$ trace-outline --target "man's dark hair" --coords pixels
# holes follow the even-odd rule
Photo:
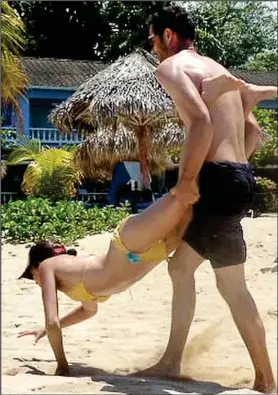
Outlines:
[[[165,7],[155,13],[150,19],[150,24],[152,25],[154,34],[159,36],[161,39],[163,36],[163,34],[166,28],[168,28],[178,34],[181,39],[188,39],[192,41],[195,39],[195,26],[191,18],[185,9],[181,7],[177,6],[168,6],[170,7]]]

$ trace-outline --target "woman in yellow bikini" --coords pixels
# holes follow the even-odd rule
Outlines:
[[[47,241],[41,241],[30,248],[28,265],[20,277],[34,280],[41,287],[45,313],[45,328],[37,330],[21,332],[18,336],[35,335],[35,342],[47,334],[58,364],[55,374],[64,375],[68,373],[68,365],[63,348],[61,329],[68,326],[84,321],[96,314],[98,302],[104,302],[112,295],[123,291],[139,280],[162,261],[167,259],[170,253],[177,248],[189,218],[185,204],[181,205],[176,197],[169,193],[140,214],[128,217],[116,229],[112,238],[108,252],[101,256],[92,257],[76,256],[76,250],[66,251],[65,246]],[[57,290],[61,291],[74,300],[81,302],[81,305],[59,320],[58,315]],[[192,194],[191,203],[198,199],[197,186],[196,191]],[[163,238],[162,231],[168,230],[167,236]]]
[[[156,202],[143,212],[124,219],[114,233],[108,252],[102,256],[88,257],[75,256],[76,252],[72,250],[66,251],[64,246],[45,241],[40,242],[30,248],[28,266],[20,277],[34,280],[41,287],[45,313],[45,328],[38,330],[21,332],[18,336],[35,335],[35,342],[47,334],[57,361],[56,374],[63,375],[68,374],[68,365],[64,351],[61,332],[62,328],[81,322],[95,315],[97,311],[97,303],[105,301],[114,294],[124,291],[151,271],[154,267],[167,258],[178,246],[185,229],[191,218],[191,207],[198,199],[198,188],[195,181],[182,180],[172,191]],[[58,313],[57,290],[61,291],[74,300],[81,302],[81,306],[77,308],[59,320]],[[226,91],[239,88],[234,80],[228,81]],[[220,94],[224,93],[222,79]]]

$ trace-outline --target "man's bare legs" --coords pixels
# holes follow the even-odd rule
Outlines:
[[[169,263],[168,268],[170,276],[172,280],[173,289],[172,306],[171,329],[168,344],[165,353],[159,362],[150,368],[140,372],[140,375],[147,375],[159,377],[163,377],[167,376],[174,377],[179,377],[182,357],[183,352],[195,311],[196,299],[195,280],[194,275],[196,270],[203,260],[187,243],[182,242]]]
[[[253,299],[247,288],[245,280],[243,264],[223,268],[215,269],[215,273],[218,290],[227,303],[229,307],[235,323],[248,350],[254,366],[255,372],[255,378],[254,389],[261,392],[268,393],[274,392],[276,387],[271,367],[266,345],[264,326]]]
[[[227,303],[229,307],[235,323],[246,345],[253,363],[255,371],[255,378],[254,389],[261,392],[270,393],[276,390],[275,384],[266,345],[264,327],[254,301],[247,288],[245,280],[243,264],[217,269],[215,269],[216,280],[218,289],[221,295]],[[180,367],[183,352],[195,311],[196,295],[194,273],[203,260],[188,244],[183,241],[169,264],[169,271],[173,285],[172,318],[170,336],[166,350],[160,361],[154,366],[140,373],[140,374],[166,377],[164,376],[176,377],[180,376]]]

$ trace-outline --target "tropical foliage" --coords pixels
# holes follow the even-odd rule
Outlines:
[[[257,192],[258,192],[256,196],[255,195],[254,206],[255,210],[257,209],[260,213],[265,212],[276,212],[277,214],[278,203],[277,192],[277,184],[273,181],[265,177],[255,177],[256,181]]]
[[[263,1],[233,1],[225,0],[219,1],[215,0],[213,1],[205,1],[191,2],[187,8],[191,10],[192,16],[197,26],[197,47],[200,53],[210,57],[217,61],[227,68],[231,67],[238,68],[244,65],[249,59],[259,53],[266,52],[270,50],[276,51],[276,36],[277,24],[276,13]]]
[[[277,72],[278,56],[278,55],[277,51],[268,51],[270,52],[265,52],[259,53],[248,62],[245,64],[244,69],[252,71],[270,71]]]
[[[266,141],[264,141],[262,146],[256,151],[251,160],[251,161],[255,167],[259,167],[268,164],[277,163],[277,159],[276,155],[275,150],[277,150],[278,140],[277,129],[278,131],[278,122],[275,110],[269,110],[257,108],[253,111],[260,126],[267,135]]]
[[[205,1],[201,0],[197,2],[189,1],[175,2],[137,1],[66,1],[62,2],[54,1],[20,1],[14,2],[14,6],[23,17],[27,27],[28,37],[28,43],[27,54],[33,56],[45,56],[75,59],[90,59],[110,61],[117,59],[119,55],[127,55],[139,47],[149,50],[147,39],[148,35],[148,19],[151,14],[165,5],[172,3],[177,3],[191,10],[198,27],[198,37],[197,44],[200,51],[220,62],[227,67],[238,67],[246,64],[249,59],[257,54],[276,50],[276,36],[277,24],[276,13],[263,1],[239,1],[223,0]],[[78,41],[78,45],[71,44]]]
[[[127,216],[129,212],[128,206],[116,208],[109,207],[101,208],[95,207],[91,209],[85,209],[83,203],[75,201],[62,201],[54,203],[47,199],[39,198],[27,198],[27,200],[21,200],[10,202],[1,209],[1,216],[2,234],[6,242],[19,243],[35,242],[44,239],[53,239],[65,243],[70,244],[85,236],[113,230],[123,218]]]
[[[77,191],[76,186],[81,183],[82,173],[79,168],[75,165],[74,160],[75,150],[66,147],[62,148],[42,148],[40,141],[35,139],[31,140],[23,137],[13,149],[8,158],[8,164],[13,165],[19,164],[27,161],[31,161],[24,174],[22,186],[23,191],[28,195],[33,196],[47,197],[54,201],[61,199],[70,198],[75,196]]]
[[[25,30],[24,25],[17,12],[9,5],[8,1],[3,1],[1,4],[1,97],[3,102],[7,103],[11,103],[16,111],[19,112],[18,97],[23,92],[26,87],[28,80],[20,63],[19,57],[20,50],[24,49],[26,39],[25,36]]]

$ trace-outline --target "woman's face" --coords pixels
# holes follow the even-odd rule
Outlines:
[[[40,287],[41,285],[40,279],[39,272],[38,268],[35,268],[31,270],[33,278],[37,285],[38,284]]]

